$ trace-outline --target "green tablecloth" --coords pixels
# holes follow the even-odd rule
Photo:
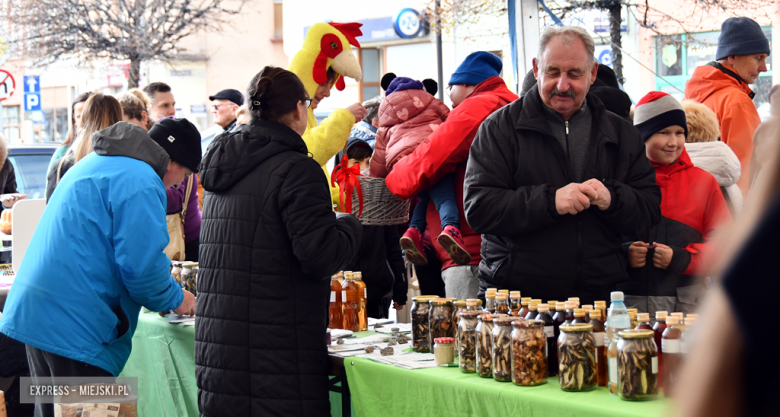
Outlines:
[[[354,411],[357,416],[369,416],[400,415],[435,417],[469,416],[480,417],[494,416],[501,417],[511,416],[600,417],[653,417],[663,415],[668,405],[666,400],[643,402],[628,402],[608,393],[606,387],[584,393],[570,393],[561,390],[556,378],[549,378],[547,384],[535,387],[521,387],[510,383],[502,383],[472,374],[465,374],[455,367],[408,370],[359,358],[345,359],[345,367],[352,397]]]
[[[194,327],[170,324],[156,313],[140,313],[138,327],[133,338],[133,351],[121,375],[139,377],[139,417],[173,417],[198,416],[197,397],[197,387],[195,377],[194,348]],[[331,415],[341,417],[341,394],[330,392]]]

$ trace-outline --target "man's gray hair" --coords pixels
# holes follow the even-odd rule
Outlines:
[[[596,62],[595,57],[595,44],[593,39],[584,28],[573,26],[552,26],[546,28],[540,37],[539,48],[537,54],[537,60],[541,61],[543,55],[549,42],[554,38],[558,36],[562,36],[566,38],[566,43],[569,45],[574,38],[580,38],[585,45],[589,60],[589,66]]]

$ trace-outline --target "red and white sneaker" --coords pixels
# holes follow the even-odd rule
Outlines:
[[[438,243],[446,250],[455,264],[460,265],[467,265],[472,262],[472,257],[466,249],[461,236],[460,230],[453,226],[447,225],[437,239]]]
[[[413,264],[421,266],[427,265],[428,261],[423,248],[421,231],[413,227],[409,227],[400,240],[400,245],[404,250],[406,259]]]

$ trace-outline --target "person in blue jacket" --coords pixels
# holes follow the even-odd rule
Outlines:
[[[166,223],[166,188],[182,183],[185,177],[197,172],[201,156],[200,137],[196,128],[186,119],[165,119],[153,127],[150,132],[127,122],[119,122],[93,135],[94,150],[64,176],[51,198],[36,229],[10,292],[0,323],[0,332],[27,345],[28,362],[33,376],[116,376],[121,372],[131,352],[131,341],[142,305],[153,311],[173,310],[179,314],[194,311],[195,300],[192,294],[183,290],[169,273],[170,261],[163,251],[169,240]]]

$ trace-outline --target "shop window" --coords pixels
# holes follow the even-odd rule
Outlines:
[[[283,40],[283,0],[274,0],[274,31],[273,40]]]
[[[683,64],[681,38],[680,34],[672,36],[657,36],[656,41],[657,74],[661,76],[675,76],[682,75]]]
[[[21,136],[21,125],[20,106],[3,106],[2,109],[3,133],[8,144],[19,143]]]
[[[380,50],[371,48],[363,48],[359,50],[361,65],[363,76],[360,85],[360,101],[362,102],[380,95],[381,66],[380,57]]]
[[[61,143],[66,139],[68,131],[68,108],[56,108],[54,109],[44,109],[40,112],[25,112],[25,120],[32,121],[32,131],[33,137],[31,138],[33,143]]]

